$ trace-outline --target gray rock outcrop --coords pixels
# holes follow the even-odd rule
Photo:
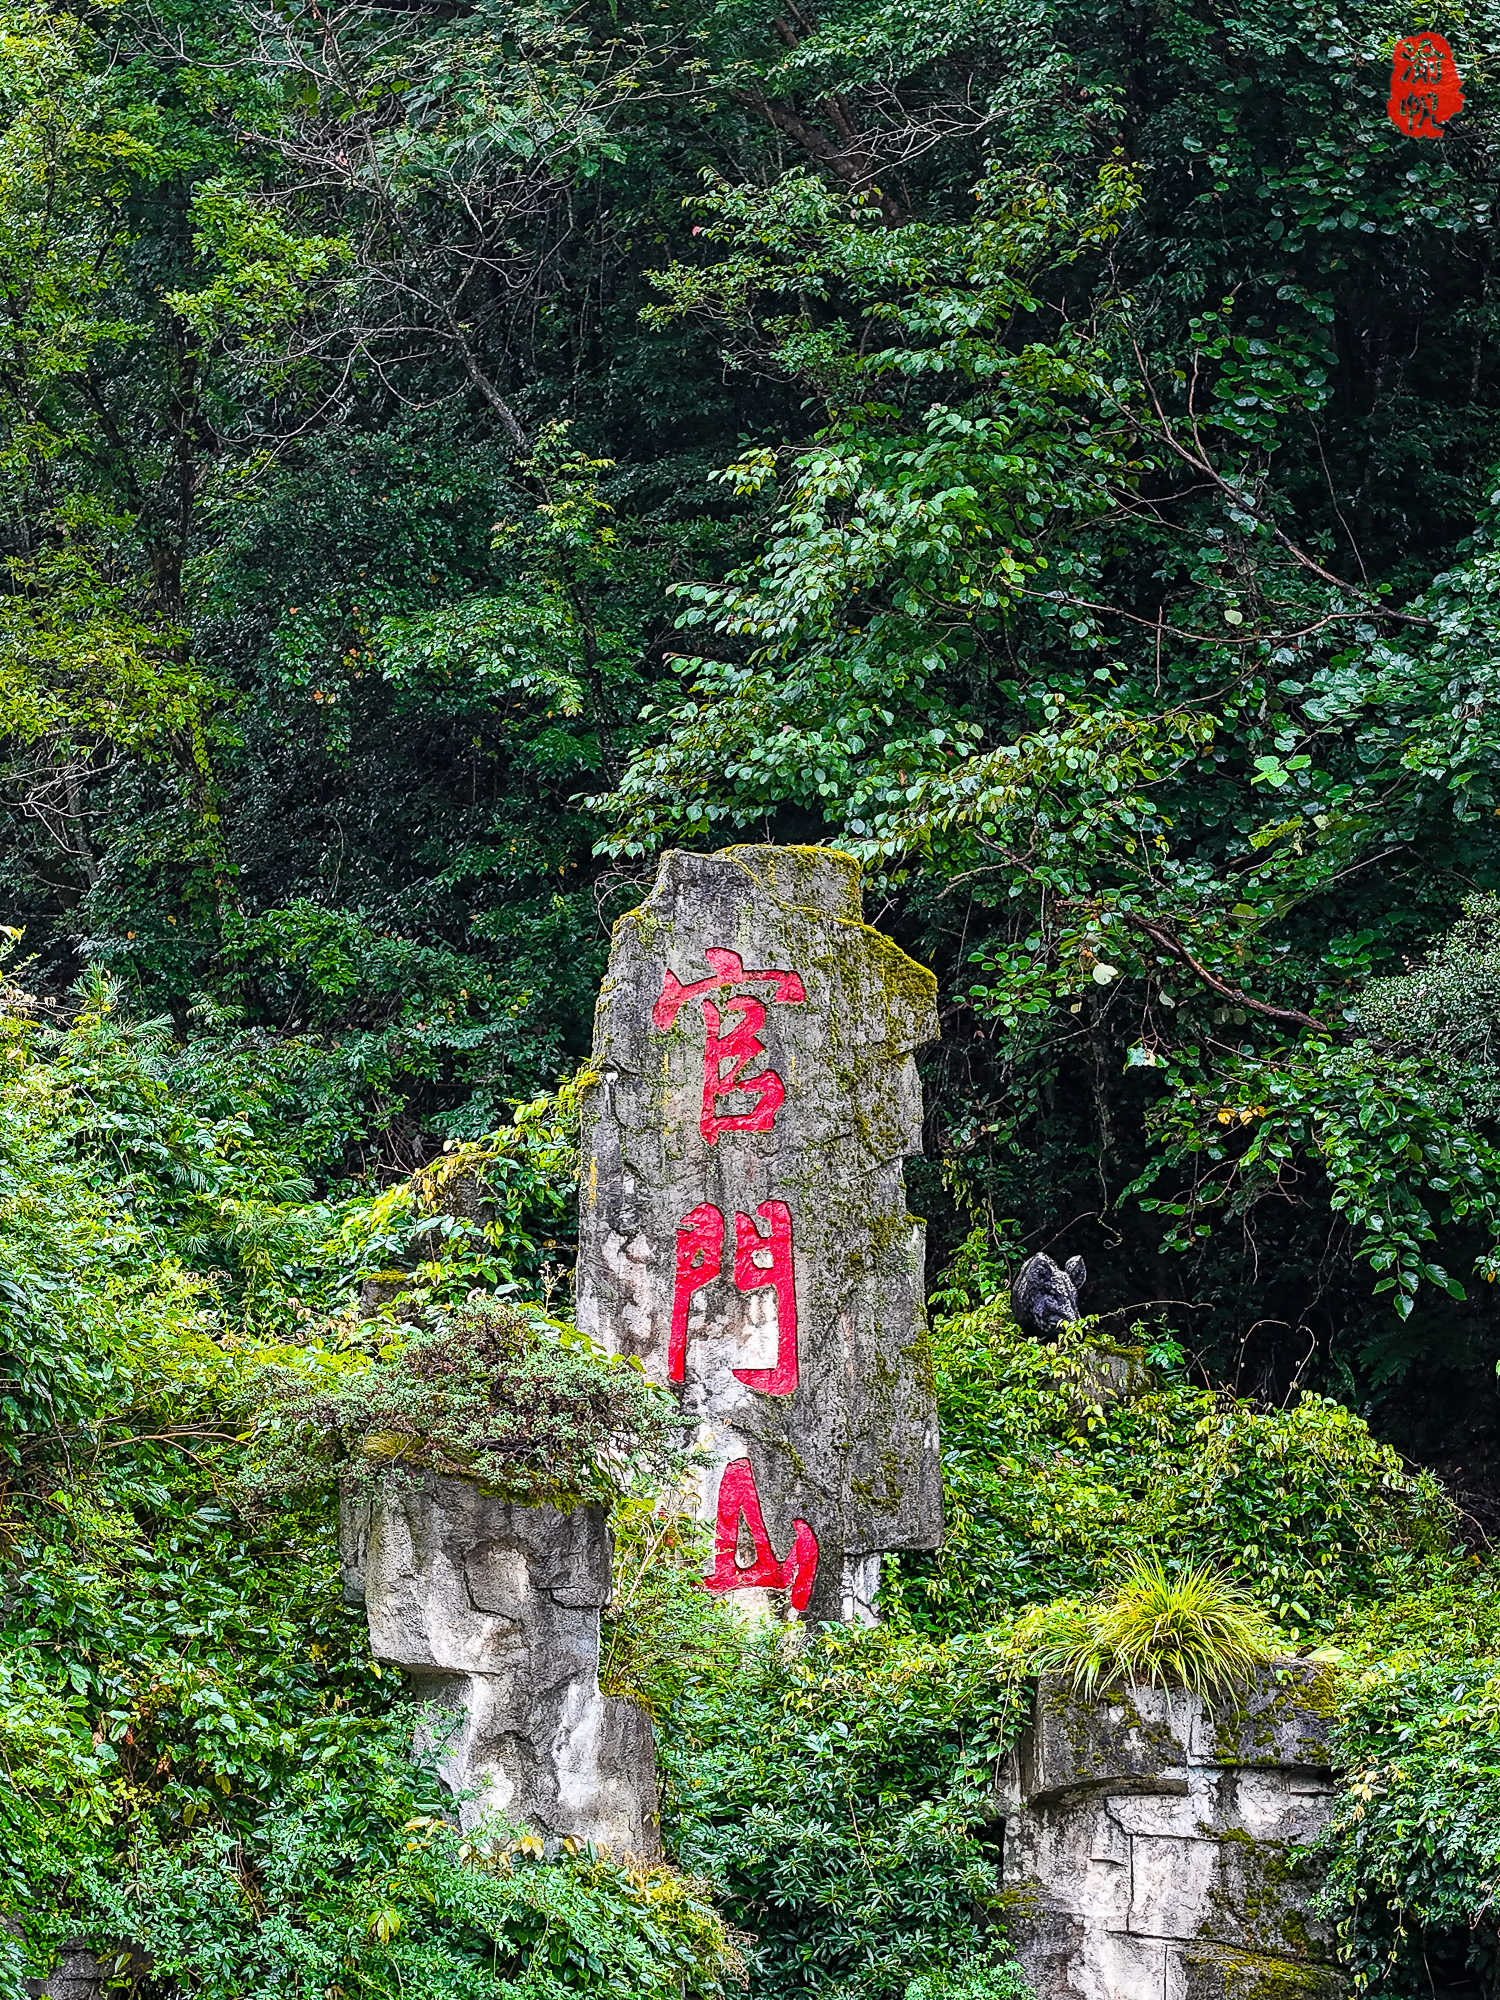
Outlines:
[[[1339,2000],[1346,1983],[1334,1964],[1333,1938],[1310,1906],[1321,1879],[1316,1858],[1298,1853],[1325,1825],[1333,1792],[1320,1669],[1299,1664],[1267,1668],[1243,1695],[1212,1700],[1146,1687],[1087,1702],[1056,1676],[1043,1677],[1031,1726],[1010,1761],[1001,1802],[1006,1925],[1037,2000]]]
[[[618,921],[596,1018],[594,1060],[601,1080],[585,1101],[577,1321],[610,1352],[638,1357],[651,1378],[674,1389],[707,1460],[698,1505],[716,1532],[710,1590],[735,1591],[746,1608],[844,1620],[872,1617],[882,1550],[934,1547],[942,1533],[938,1437],[923,1310],[923,1226],[907,1212],[902,1162],[920,1147],[921,1094],[912,1052],[937,1035],[934,977],[862,920],[858,864],[830,850],[741,846],[710,855],[667,853],[647,903]]]
[[[24,1984],[29,2000],[99,2000],[104,1992],[107,1969],[92,1953],[76,1948],[66,1948],[61,1952],[57,1967],[47,1979],[27,1979]]]
[[[610,1538],[602,1507],[582,1506],[569,1511],[504,1502],[467,1480],[428,1474],[414,1482],[389,1474],[368,1501],[345,1501],[341,1529],[346,1599],[365,1606],[375,1659],[402,1670],[429,1714],[424,1728],[444,1779],[454,1791],[478,1794],[460,1808],[463,1825],[493,1810],[546,1836],[589,1841],[619,1857],[655,1858],[660,1853],[654,1744],[650,1720],[636,1702],[602,1695],[598,1679],[601,1611],[610,1593]]]

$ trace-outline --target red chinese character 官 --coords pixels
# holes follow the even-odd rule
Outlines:
[[[789,1589],[791,1607],[798,1612],[806,1611],[815,1581],[819,1550],[813,1530],[805,1520],[795,1518],[793,1544],[785,1561],[777,1559],[766,1529],[751,1462],[748,1457],[727,1463],[719,1487],[716,1515],[713,1571],[703,1580],[705,1588],[717,1593],[754,1586]],[[754,1551],[751,1563],[741,1566],[738,1560],[739,1524],[743,1515]]]
[[[684,1001],[700,998],[705,1026],[704,1077],[700,1130],[711,1145],[723,1131],[770,1131],[786,1094],[781,1075],[768,1066],[747,1074],[766,1051],[759,1037],[767,1009],[761,1001],[742,995],[726,999],[722,1009],[707,995],[736,984],[772,984],[771,1003],[801,1004],[807,995],[798,973],[773,968],[745,970],[739,953],[723,948],[708,948],[704,956],[714,970],[710,976],[685,986],[669,969],[665,972],[662,990],[653,1008],[653,1023],[664,1032],[671,1028]],[[737,1093],[754,1099],[750,1110],[719,1114],[718,1099]]]
[[[797,1317],[790,1208],[783,1201],[761,1203],[757,1212],[769,1231],[763,1236],[755,1220],[741,1212],[735,1215],[734,1281],[741,1293],[774,1287],[777,1301],[777,1355],[771,1368],[732,1370],[738,1380],[763,1393],[782,1396],[795,1392],[798,1382]],[[715,1205],[704,1203],[690,1211],[677,1227],[674,1293],[668,1360],[669,1380],[684,1381],[689,1313],[694,1295],[721,1275],[725,1218]]]

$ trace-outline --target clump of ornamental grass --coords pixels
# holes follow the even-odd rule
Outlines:
[[[1277,1630],[1240,1586],[1205,1564],[1173,1572],[1154,1554],[1134,1557],[1114,1590],[1095,1600],[1043,1607],[1024,1622],[1019,1636],[1037,1668],[1067,1675],[1078,1693],[1088,1697],[1126,1685],[1175,1686],[1206,1695],[1235,1686],[1283,1649]]]
[[[681,1418],[675,1400],[625,1361],[606,1356],[578,1331],[502,1301],[473,1299],[436,1329],[415,1334],[398,1350],[330,1377],[283,1365],[262,1369],[254,1391],[256,1432],[243,1485],[249,1496],[263,1498],[336,1479],[348,1490],[367,1490],[381,1474],[471,1476],[506,1498],[536,1503],[607,1499],[636,1485],[659,1487],[682,1477]]]

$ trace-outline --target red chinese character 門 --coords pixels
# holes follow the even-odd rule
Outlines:
[[[795,1518],[793,1545],[785,1561],[777,1559],[768,1535],[749,1457],[730,1461],[724,1469],[718,1493],[713,1568],[703,1585],[714,1593],[755,1586],[789,1589],[791,1607],[800,1613],[808,1607],[817,1569],[819,1549],[813,1530],[805,1520]],[[739,1522],[743,1514],[755,1553],[750,1564],[741,1566],[738,1561]]]
[[[684,1001],[700,998],[705,1028],[704,1077],[700,1130],[711,1145],[723,1131],[770,1131],[786,1093],[781,1075],[768,1066],[747,1075],[752,1065],[767,1053],[759,1035],[767,1009],[761,1001],[742,994],[728,998],[721,1009],[708,995],[736,984],[771,984],[771,1003],[802,1004],[807,995],[797,972],[774,969],[745,970],[739,952],[711,947],[703,954],[713,970],[709,977],[685,985],[668,969],[651,1018],[663,1033],[671,1028]],[[755,1099],[750,1111],[718,1114],[717,1101],[736,1092]]]
[[[793,1394],[798,1384],[797,1315],[792,1250],[792,1218],[787,1204],[773,1200],[760,1204],[756,1214],[768,1225],[764,1236],[755,1220],[741,1212],[735,1215],[734,1282],[742,1293],[771,1286],[776,1292],[778,1337],[776,1362],[769,1368],[732,1370],[736,1378],[750,1388],[772,1395]],[[720,1276],[723,1256],[724,1218],[718,1207],[704,1203],[690,1211],[678,1225],[674,1295],[668,1362],[669,1380],[684,1381],[688,1320],[693,1296]]]

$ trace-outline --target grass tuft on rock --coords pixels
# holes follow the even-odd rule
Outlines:
[[[1205,1695],[1237,1685],[1281,1650],[1277,1631],[1244,1590],[1205,1563],[1173,1573],[1156,1554],[1133,1557],[1116,1588],[1097,1600],[1051,1606],[1033,1615],[1036,1665],[1069,1676],[1076,1691],[1087,1698],[1123,1685],[1181,1687]]]

